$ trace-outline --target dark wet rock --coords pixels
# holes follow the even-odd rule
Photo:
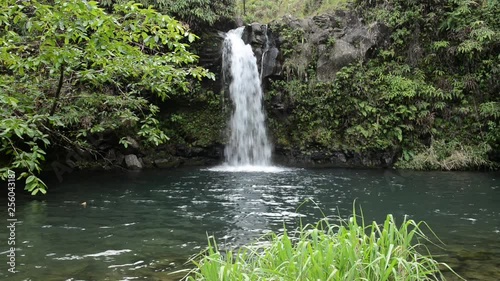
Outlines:
[[[262,71],[262,77],[266,78],[272,76],[278,76],[282,74],[282,68],[279,56],[280,54],[279,50],[277,47],[273,46],[268,48],[264,55],[264,62],[262,65],[261,73]]]
[[[162,168],[174,168],[179,167],[182,163],[179,158],[175,158],[171,159],[160,159],[154,160],[154,163],[155,167]]]
[[[264,79],[268,77],[281,75],[281,69],[282,69],[279,45],[279,38],[268,25],[257,23],[253,23],[246,26],[243,33],[242,38],[245,43],[251,45],[256,58],[259,71]]]
[[[370,57],[375,48],[386,44],[390,34],[389,28],[383,24],[378,22],[373,22],[369,24],[365,24],[362,18],[352,11],[337,11],[333,13],[318,16],[308,19],[299,20],[291,17],[285,17],[280,21],[274,22],[270,28],[277,34],[283,35],[282,40],[298,40],[292,36],[285,36],[292,30],[300,31],[303,35],[300,41],[288,42],[288,45],[293,45],[294,51],[286,50],[290,55],[279,64],[285,65],[289,60],[291,64],[299,63],[302,67],[311,65],[315,65],[318,80],[322,81],[326,81],[334,79],[338,71],[343,67],[360,60],[364,60]]]
[[[115,149],[111,149],[107,151],[106,155],[106,159],[107,159],[111,161],[115,161],[117,158],[117,154]]]
[[[187,158],[196,157],[202,157],[214,159],[220,159],[223,155],[223,145],[219,144],[208,147],[193,147],[182,144],[175,145],[175,150],[173,154],[176,156]]]
[[[116,165],[121,166],[123,164],[125,157],[122,153],[118,151],[117,153],[116,151],[116,159],[113,161]]]
[[[191,155],[196,157],[197,156],[203,156],[207,154],[207,153],[206,149],[205,149],[201,147],[194,147],[192,148],[191,149]]]
[[[372,168],[392,166],[393,162],[385,163],[387,155],[392,155],[392,152],[365,152],[361,153],[357,152],[342,151],[316,150],[312,151],[293,149],[286,149],[278,147],[275,150],[275,161],[280,164],[300,166],[325,167],[350,167],[365,168],[367,167]]]
[[[381,157],[382,163],[382,165],[387,166],[391,166],[397,161],[398,155],[399,155],[398,150],[393,150],[393,151],[382,153]]]
[[[190,158],[184,159],[183,166],[202,166],[213,165],[217,163],[209,159],[200,157],[192,157],[194,158]]]
[[[345,154],[341,152],[335,152],[332,156],[332,160],[339,161],[341,163],[346,163],[347,161]]]
[[[117,149],[110,149],[106,152],[105,157],[106,161],[110,164],[114,166],[122,166],[125,156]]]
[[[247,44],[249,44],[257,46],[262,46],[266,43],[267,39],[266,40],[267,25],[265,25],[258,23],[253,23],[246,26],[244,32],[242,36],[243,41]]]
[[[145,167],[164,168],[175,168],[183,166],[198,166],[215,165],[221,163],[223,160],[223,145],[219,144],[207,147],[191,146],[184,144],[177,144],[175,145],[169,145],[161,146],[153,150],[148,151],[144,157]],[[148,167],[147,162],[151,163]]]

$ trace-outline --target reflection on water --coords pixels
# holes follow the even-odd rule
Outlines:
[[[17,258],[17,275],[8,275],[1,270],[0,279],[17,280],[129,280],[133,279],[174,280],[179,277],[168,273],[183,268],[183,264],[190,255],[199,252],[206,244],[207,235],[215,235],[224,247],[235,246],[250,242],[267,231],[282,229],[285,222],[289,227],[296,227],[299,221],[314,222],[324,214],[349,216],[354,200],[361,205],[366,219],[382,221],[389,212],[401,220],[406,215],[416,220],[426,220],[446,244],[447,251],[441,259],[448,262],[469,280],[500,280],[500,173],[399,172],[388,170],[357,170],[335,169],[313,170],[285,170],[278,173],[246,173],[189,169],[169,171],[148,171],[136,173],[76,173],[62,183],[50,182],[50,195],[36,199],[18,194],[16,215],[21,222],[16,228]],[[0,250],[6,261],[7,244],[3,243]],[[2,226],[0,236],[7,237],[7,230]],[[6,207],[0,210],[1,217],[6,217]],[[315,203],[300,204],[311,198]]]

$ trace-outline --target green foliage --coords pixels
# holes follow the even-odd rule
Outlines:
[[[304,30],[297,28],[290,28],[290,26],[277,24],[273,28],[280,31],[280,35],[283,41],[280,47],[280,50],[285,58],[289,58],[293,56],[296,51],[297,45],[304,43]]]
[[[176,0],[138,0],[137,2],[141,3],[146,7],[152,6],[161,13],[173,16],[186,23],[195,30],[202,29],[217,22],[230,20],[234,17],[235,7],[235,0],[180,0],[182,1]],[[125,3],[129,0],[105,0],[100,3],[106,7],[110,7],[117,3]]]
[[[300,36],[301,29],[282,29],[285,81],[275,81],[271,88],[270,99],[278,98],[285,101],[289,114],[286,122],[291,125],[285,133],[281,132],[279,138],[287,137],[281,143],[303,150],[316,150],[383,151],[400,151],[405,166],[421,169],[456,169],[492,167],[493,163],[488,160],[489,151],[500,149],[499,105],[500,101],[500,57],[497,52],[500,41],[500,6],[497,1],[414,1],[393,0],[389,1],[354,1],[355,7],[367,23],[374,21],[384,22],[392,29],[391,40],[384,48],[379,48],[365,61],[345,67],[339,71],[333,81],[316,81],[315,55]],[[437,153],[436,160],[411,162],[412,158],[431,154],[430,150]],[[454,160],[449,163],[444,160],[452,155]]]
[[[434,148],[443,149],[444,155],[451,151],[460,151],[468,155],[467,159],[476,159],[472,161],[457,161],[462,164],[470,163],[471,167],[487,163],[487,153],[490,148],[498,149],[500,136],[498,128],[498,108],[500,85],[498,80],[500,60],[498,53],[498,46],[500,42],[500,6],[497,1],[471,1],[455,0],[441,1],[436,3],[399,1],[394,0],[384,4],[376,2],[374,9],[365,9],[365,15],[387,22],[395,31],[392,36],[393,43],[389,50],[395,55],[392,59],[401,63],[408,63],[426,76],[425,81],[451,97],[438,106],[442,107],[441,114],[433,112],[437,131],[432,134],[437,141]],[[357,1],[358,6],[366,7],[367,2]],[[430,165],[444,169],[450,165]],[[456,165],[451,165],[455,170],[464,168]],[[426,150],[431,154],[432,146]],[[437,157],[441,161],[444,157]]]
[[[56,145],[74,149],[84,149],[95,153],[88,137],[95,135],[115,134],[119,139],[125,134],[135,134],[143,138],[145,144],[158,145],[168,139],[155,118],[160,109],[149,101],[155,97],[165,99],[191,89],[190,78],[214,77],[204,69],[190,66],[198,58],[188,51],[187,41],[192,42],[197,37],[188,31],[177,21],[150,8],[146,9],[132,2],[113,6],[115,14],[108,14],[92,1],[56,1],[51,6],[44,1],[25,1],[22,6],[16,1],[10,0],[0,7],[0,75],[1,131],[2,155],[6,155],[6,166],[2,172],[9,168],[25,169],[27,173],[21,173],[20,178],[26,177],[26,188],[35,194],[39,191],[44,192],[46,187],[35,176],[40,170],[47,145]]]
[[[164,118],[164,125],[167,129],[169,134],[172,138],[173,142],[190,146],[205,147],[209,147],[223,142],[223,133],[226,127],[227,121],[229,117],[229,112],[225,112],[221,100],[220,94],[205,90],[197,89],[195,95],[189,97],[176,99],[176,105],[169,110],[170,114]]]
[[[245,1],[237,1],[239,14],[243,16],[246,22],[258,22],[267,23],[279,18],[290,15],[296,18],[301,18],[308,17],[328,12],[332,12],[334,10],[345,6],[350,0],[304,0],[306,1],[292,0],[275,1],[265,0],[247,0]],[[243,5],[245,5],[245,9],[243,9]]]
[[[456,141],[446,143],[443,141],[434,141],[430,146],[423,149],[423,150],[414,156],[413,152],[411,157],[406,157],[403,153],[403,159],[397,163],[397,167],[405,169],[430,170],[458,170],[480,168],[488,166],[493,167],[496,165],[487,160],[491,148],[489,145],[485,144],[475,146],[463,145]]]
[[[313,46],[311,42],[307,42],[305,31],[301,28],[292,28],[287,24],[283,24],[279,22],[275,22],[270,25],[271,30],[278,30],[280,34],[280,50],[283,56],[284,61],[283,66],[284,77],[288,79],[299,78],[307,80],[311,77],[315,77],[315,67],[314,63],[317,58],[317,49]]]
[[[423,231],[425,223],[405,219],[399,226],[392,215],[388,215],[382,226],[374,222],[366,226],[363,218],[357,218],[355,211],[353,217],[346,221],[342,220],[336,225],[324,219],[313,225],[306,225],[291,233],[285,229],[283,234],[269,233],[257,243],[245,246],[236,251],[222,252],[213,237],[209,238],[208,249],[192,260],[196,267],[186,278],[187,280],[335,280],[445,280],[439,271],[439,266],[449,267],[433,259],[426,251],[425,245],[420,243],[430,241]]]
[[[41,180],[33,176],[41,171],[41,164],[45,159],[45,152],[44,148],[51,144],[49,135],[40,128],[45,123],[56,119],[43,114],[37,114],[33,112],[32,101],[28,100],[29,90],[32,90],[31,85],[27,85],[25,89],[26,93],[12,93],[13,89],[9,87],[9,83],[15,83],[12,77],[4,77],[3,74],[0,78],[0,117],[0,152],[2,156],[2,168],[0,168],[0,178],[7,179],[9,170],[16,169],[21,169],[26,171],[19,174],[18,179],[25,178],[25,189],[34,195],[40,192],[45,193],[46,186]]]
[[[298,133],[295,137],[294,142],[299,142],[302,148],[311,145],[317,145],[331,149],[339,149],[360,151],[385,150],[410,144],[437,132],[435,121],[435,114],[442,111],[442,105],[451,98],[451,94],[442,91],[426,83],[423,77],[418,78],[420,73],[407,72],[406,68],[395,64],[383,67],[377,67],[375,63],[367,65],[359,64],[344,68],[338,73],[334,83],[304,82],[296,80],[275,82],[274,87],[284,92],[293,100],[289,102],[294,105],[291,123],[296,124]]]
[[[329,48],[333,48],[335,45],[336,41],[334,37],[329,37],[327,41],[326,46]]]

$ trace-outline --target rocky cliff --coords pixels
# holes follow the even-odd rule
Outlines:
[[[335,80],[338,71],[345,66],[367,60],[377,48],[386,45],[389,39],[390,31],[388,27],[378,22],[366,23],[353,12],[337,11],[336,12],[306,19],[296,19],[288,16],[268,24],[253,23],[246,26],[243,37],[246,42],[251,45],[257,58],[266,94],[266,106],[270,130],[275,143],[275,157],[277,162],[293,165],[310,165],[356,167],[390,166],[396,159],[397,150],[379,151],[358,151],[340,146],[333,147],[323,145],[311,139],[307,140],[309,133],[297,126],[299,116],[297,93],[291,92],[278,86],[279,82],[323,83],[330,83]],[[314,106],[306,110],[315,111]]]

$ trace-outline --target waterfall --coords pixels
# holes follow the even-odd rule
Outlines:
[[[242,38],[244,26],[227,32],[224,42],[223,57],[223,68],[225,73],[224,77],[230,77],[231,81],[229,88],[229,92],[233,105],[233,111],[229,125],[230,129],[230,136],[229,141],[225,148],[226,166],[237,167],[267,166],[271,165],[271,146],[268,139],[265,123],[265,115],[263,111],[262,102],[263,95],[261,85],[261,81],[256,59],[250,45],[245,44]]]

